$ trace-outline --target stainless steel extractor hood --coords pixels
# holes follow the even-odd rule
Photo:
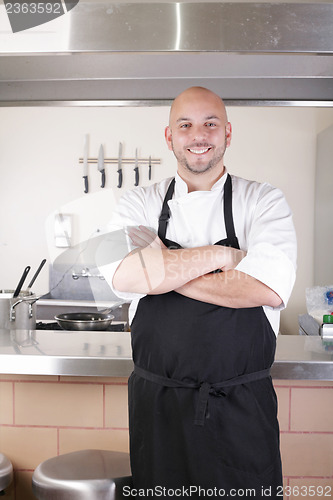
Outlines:
[[[81,0],[74,8],[60,18],[39,27],[12,34],[9,24],[0,23],[0,105],[93,104],[107,105],[167,103],[186,87],[193,85],[207,86],[221,95],[231,104],[247,101],[252,103],[333,105],[333,3],[224,3],[220,2],[132,3],[86,2]],[[4,5],[0,5],[0,19],[6,16]]]

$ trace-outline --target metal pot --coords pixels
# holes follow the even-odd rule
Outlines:
[[[0,328],[5,329],[21,329],[34,330],[36,326],[36,307],[35,302],[40,298],[30,291],[21,291],[17,297],[13,298],[14,290],[0,290]]]
[[[54,317],[58,323],[60,327],[66,330],[78,330],[82,331],[87,330],[105,330],[109,327],[113,320],[114,316],[108,313],[96,312],[79,312],[75,313],[70,313],[60,314]]]

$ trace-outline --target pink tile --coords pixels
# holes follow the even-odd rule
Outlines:
[[[290,388],[285,388],[275,387],[278,399],[278,417],[280,429],[281,431],[285,431],[289,430],[290,405]]]
[[[331,477],[333,472],[333,434],[307,433],[287,433],[281,432],[281,450],[283,466],[283,474],[286,476],[300,476],[321,477],[326,476]]]
[[[291,430],[300,431],[312,431],[333,432],[333,388],[313,388],[291,388]]]
[[[285,489],[285,496],[291,500],[297,499],[298,500],[301,498],[307,500],[311,500],[321,498],[325,500],[333,497],[333,478],[308,478],[305,477],[301,478],[289,478],[289,487]]]

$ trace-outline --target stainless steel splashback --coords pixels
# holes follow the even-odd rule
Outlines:
[[[102,104],[155,104],[168,103],[178,92],[191,85],[204,85],[219,93],[227,100],[236,102],[247,100],[281,102],[317,101],[328,106],[333,99],[333,3],[223,3],[219,2],[133,3],[86,2],[82,0],[72,10],[58,19],[37,28],[14,34],[6,31],[0,31],[0,99],[1,105],[26,104]]]

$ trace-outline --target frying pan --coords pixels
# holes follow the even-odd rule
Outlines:
[[[87,330],[89,331],[94,330],[105,330],[109,327],[115,317],[109,313],[95,312],[79,312],[75,313],[70,313],[60,314],[54,317],[61,328],[67,330],[78,330],[82,331]]]

